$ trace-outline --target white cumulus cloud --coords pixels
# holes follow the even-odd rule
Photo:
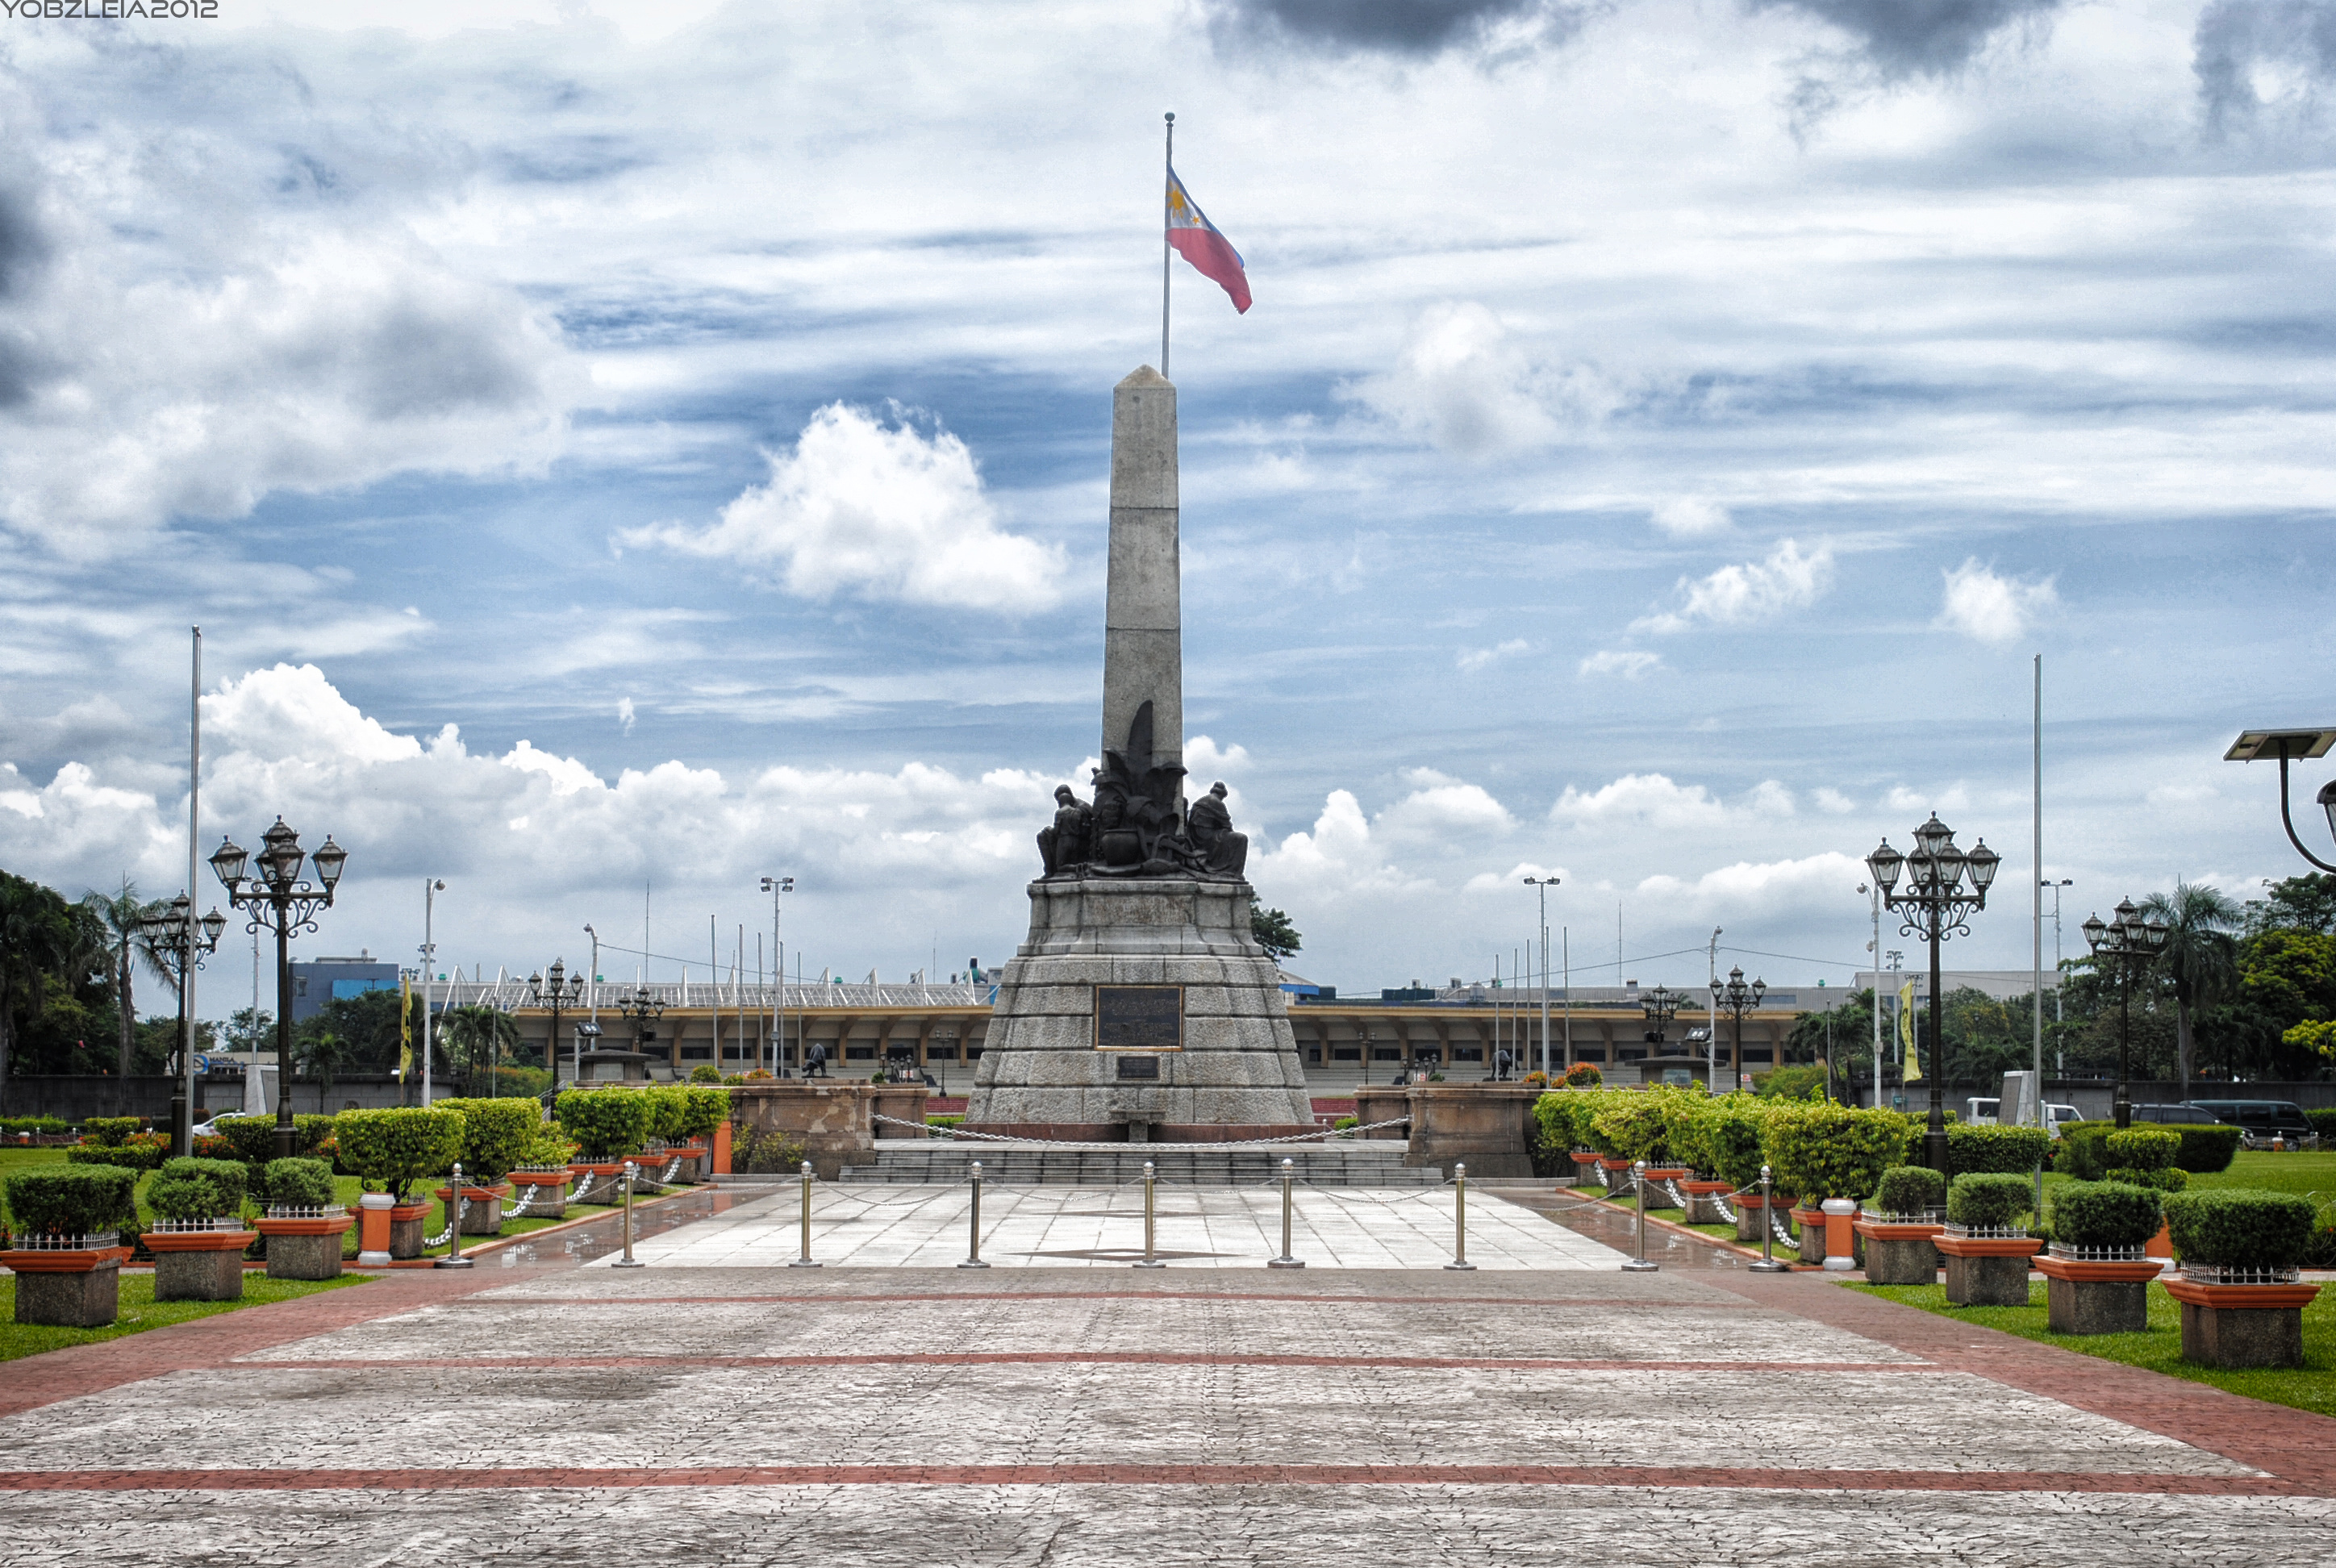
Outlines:
[[[1577,668],[1580,677],[1616,676],[1635,680],[1663,667],[1660,656],[1647,650],[1601,650],[1582,659]]]
[[[973,455],[962,440],[935,424],[928,434],[911,414],[896,407],[890,424],[862,409],[836,402],[815,412],[790,453],[770,454],[771,482],[745,492],[724,509],[718,523],[699,531],[671,523],[619,531],[620,544],[660,546],[769,573],[790,592],[818,599],[850,590],[875,599],[956,608],[1040,610],[1057,603],[1065,561],[1060,548],[1002,531]]]
[[[2052,579],[2033,582],[1999,575],[1973,557],[1956,569],[1942,572],[1943,592],[1937,625],[1993,646],[2006,646],[2020,639],[2042,615],[2059,602]]]
[[[1397,427],[1444,450],[1466,456],[1487,455],[1545,445],[1572,428],[1601,420],[1622,404],[1625,394],[1608,376],[1588,365],[1556,366],[1538,362],[1492,310],[1477,302],[1432,306],[1416,318],[1393,370],[1356,383],[1349,394]]]
[[[1484,669],[1503,659],[1523,654],[1530,650],[1531,644],[1523,638],[1506,639],[1493,648],[1464,649],[1455,658],[1456,667],[1465,673],[1472,673]]]
[[[1682,496],[1663,501],[1651,510],[1650,517],[1655,526],[1672,536],[1687,538],[1706,536],[1728,531],[1732,521],[1726,508],[1706,498],[1696,496]]]
[[[1815,603],[1831,589],[1835,565],[1830,549],[1822,545],[1806,552],[1790,538],[1780,541],[1764,560],[1726,566],[1699,579],[1681,579],[1676,589],[1683,601],[1678,609],[1649,616],[1634,623],[1632,629],[1674,634],[1699,623],[1716,626],[1741,626],[1768,620]]]

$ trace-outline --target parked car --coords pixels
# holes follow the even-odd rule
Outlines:
[[[2136,1105],[2132,1107],[2131,1119],[2136,1125],[2146,1122],[2165,1125],[2201,1125],[2214,1122],[2217,1118],[2197,1105],[2189,1104]]]
[[[2292,1103],[2261,1100],[2194,1099],[2186,1104],[2219,1122],[2242,1127],[2248,1144],[2267,1144],[2275,1138],[2298,1144],[2312,1136],[2312,1129],[2302,1109]]]
[[[2045,1120],[2048,1132],[2055,1140],[2061,1135],[2060,1129],[2064,1124],[2075,1123],[2083,1119],[2077,1107],[2071,1105],[2049,1103],[2045,1106]]]
[[[1963,1119],[1966,1125],[1995,1125],[1999,1119],[2000,1102],[1999,1098],[1972,1097],[1967,1100],[1967,1109]]]

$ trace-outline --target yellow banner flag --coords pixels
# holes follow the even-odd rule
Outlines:
[[[411,1075],[413,1068],[413,1050],[410,999],[411,996],[410,979],[401,974],[400,984],[401,1034],[401,1050],[399,1061],[399,1070],[402,1077]]]
[[[1903,985],[1899,994],[1899,1031],[1903,1050],[1903,1080],[1909,1083],[1922,1080],[1922,1072],[1918,1048],[1916,1045],[1913,1010],[1915,991],[1912,981]]]

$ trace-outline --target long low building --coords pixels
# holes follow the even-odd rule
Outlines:
[[[984,1047],[995,989],[988,985],[712,985],[696,982],[592,987],[558,1013],[533,1001],[525,984],[456,982],[429,988],[433,1008],[490,1006],[512,1014],[522,1040],[521,1057],[540,1064],[556,1040],[559,1077],[632,1076],[682,1077],[702,1064],[732,1072],[800,1067],[811,1046],[822,1047],[832,1071],[857,1076],[903,1057],[949,1090],[967,1087]],[[1377,1000],[1299,992],[1290,996],[1290,1018],[1310,1088],[1338,1094],[1419,1066],[1456,1078],[1492,1076],[1503,1050],[1524,1069],[1542,1065],[1543,998],[1538,989],[1450,988],[1388,992]],[[1637,987],[1577,988],[1547,995],[1548,1060],[1559,1071],[1574,1061],[1597,1064],[1611,1081],[1636,1082],[1644,1062],[1660,1057],[1673,1078],[1716,1057],[1720,1087],[1733,1084],[1734,1020],[1721,1014],[1717,1049],[1707,1053],[1708,995],[1701,988],[1684,989],[1661,1048],[1654,1045]],[[1770,990],[1742,1024],[1743,1072],[1767,1071],[1800,1015],[1845,999],[1842,990]]]

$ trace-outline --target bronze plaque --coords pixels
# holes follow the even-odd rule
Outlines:
[[[1095,1047],[1103,1050],[1142,1051],[1180,1050],[1182,1047],[1182,988],[1175,986],[1095,986]]]

